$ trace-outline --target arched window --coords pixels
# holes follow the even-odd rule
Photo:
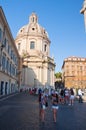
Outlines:
[[[35,43],[36,42],[32,41],[30,43],[30,49],[35,49]]]

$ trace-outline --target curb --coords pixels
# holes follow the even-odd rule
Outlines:
[[[16,95],[20,93],[18,92],[14,93],[13,93],[6,95],[4,95],[0,96],[0,101],[2,101],[6,99]]]

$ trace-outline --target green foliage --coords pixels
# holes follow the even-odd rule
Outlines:
[[[62,78],[62,73],[61,72],[57,72],[56,74],[55,72],[55,77],[58,78]]]

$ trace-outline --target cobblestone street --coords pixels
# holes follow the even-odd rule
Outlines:
[[[39,110],[38,97],[33,95],[29,95],[28,93],[19,93],[4,100],[0,99],[0,130],[49,130],[47,129],[54,130],[86,130],[86,103],[81,103],[75,102],[74,106],[62,105],[59,106],[59,108],[57,117],[57,121],[55,124],[53,121],[52,111],[51,107],[51,103],[49,100],[49,106],[47,110],[46,111],[45,117],[45,121],[43,124],[40,120],[39,115]]]

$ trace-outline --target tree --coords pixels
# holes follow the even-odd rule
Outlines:
[[[55,77],[58,78],[62,78],[62,73],[61,72],[57,72],[56,74],[55,72]]]
[[[63,88],[62,77],[62,73],[60,72],[59,72],[55,73],[56,80],[55,83],[55,89],[62,88]]]

